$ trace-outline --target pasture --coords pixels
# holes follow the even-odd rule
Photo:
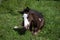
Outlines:
[[[42,1],[38,0],[40,1],[34,0],[1,0],[0,3],[0,40],[60,40],[60,1],[44,1],[46,0]],[[40,31],[36,36],[32,35],[30,31],[27,30],[25,34],[26,35],[20,35],[15,31],[13,29],[14,26],[20,26],[18,27],[22,28],[21,24],[23,19],[22,20],[22,15],[17,12],[17,11],[21,11],[25,8],[28,6],[30,8],[35,10],[39,12],[42,12],[43,16],[44,14],[45,24],[42,30],[41,29],[41,33]]]

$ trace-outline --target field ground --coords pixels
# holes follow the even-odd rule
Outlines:
[[[34,1],[30,0],[3,0],[1,1],[0,2],[0,40],[60,40],[60,1],[42,1],[32,0]],[[43,16],[44,14],[45,24],[42,30],[42,31],[35,36],[32,35],[31,32],[27,31],[25,35],[19,35],[15,30],[14,32],[13,27],[17,25],[17,26],[22,27],[21,25],[22,19],[22,15],[17,12],[17,11],[21,10],[20,11],[27,7],[27,6],[32,9],[37,10],[37,11],[42,12]]]

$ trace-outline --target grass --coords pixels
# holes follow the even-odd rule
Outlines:
[[[34,1],[30,0],[2,0],[0,3],[0,40],[60,40],[60,2],[58,1],[42,1],[32,0]],[[32,9],[36,10],[40,12],[42,12],[43,16],[44,14],[45,24],[41,32],[39,33],[37,34],[39,35],[34,36],[30,33],[32,32],[27,31],[25,35],[19,35],[15,30],[14,32],[13,27],[17,25],[17,26],[22,27],[21,25],[22,19],[22,15],[17,12],[17,11],[21,10],[20,11],[27,7],[27,6]]]

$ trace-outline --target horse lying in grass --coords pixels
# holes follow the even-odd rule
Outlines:
[[[38,12],[27,7],[27,9],[26,7],[23,11],[19,11],[19,13],[23,14],[23,19],[24,19],[22,24],[23,28],[22,30],[26,30],[29,29],[35,36],[39,31],[40,30],[41,30],[44,24],[44,19],[42,13]],[[15,28],[16,30],[16,27]]]

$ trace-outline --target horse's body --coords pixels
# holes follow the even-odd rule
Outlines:
[[[44,24],[44,18],[43,18],[43,15],[40,13],[34,10],[31,10],[30,8],[28,12],[26,8],[25,11],[23,12],[23,15],[25,15],[24,17],[24,26],[26,29],[30,29],[30,31],[31,31],[36,34],[36,32],[38,32],[39,29],[41,29],[43,27]],[[26,16],[28,16],[26,17]],[[26,15],[25,14],[26,14]]]
[[[23,13],[23,19],[24,19],[22,23],[23,27],[22,31],[23,29],[23,31],[29,29],[30,29],[30,31],[34,34],[35,34],[43,27],[44,23],[44,19],[42,14],[41,13],[31,9],[27,7],[27,8],[20,12],[21,11],[19,11],[22,15]],[[17,28],[16,26],[15,29]]]

